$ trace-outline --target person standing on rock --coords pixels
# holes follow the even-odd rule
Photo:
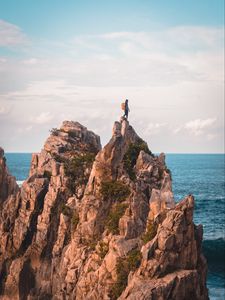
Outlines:
[[[124,104],[124,113],[123,118],[124,116],[127,120],[128,118],[128,114],[130,111],[128,104],[128,100],[127,98]]]

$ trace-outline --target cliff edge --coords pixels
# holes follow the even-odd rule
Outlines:
[[[207,264],[201,249],[203,233],[201,225],[196,226],[193,222],[194,198],[190,194],[176,205],[173,197],[171,172],[166,166],[164,153],[157,156],[152,153],[144,140],[139,137],[128,121],[123,119],[113,125],[112,139],[102,149],[99,136],[77,122],[65,121],[59,129],[53,129],[43,148],[39,154],[33,154],[29,175],[20,188],[16,184],[15,178],[10,175],[7,169],[3,148],[0,151],[0,299],[49,299],[106,300],[123,299],[201,300],[209,300],[206,286]]]

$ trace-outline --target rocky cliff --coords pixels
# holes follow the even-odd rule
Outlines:
[[[175,205],[173,196],[171,174],[165,163],[165,155],[154,156],[147,146],[125,119],[114,123],[112,137],[107,145],[101,150],[100,138],[79,123],[64,121],[60,129],[53,129],[41,152],[33,155],[28,179],[19,188],[7,169],[4,151],[0,150],[0,299],[94,299],[133,299],[204,300],[208,299],[206,284],[207,264],[201,250],[203,232],[201,225],[197,226],[193,223],[194,198],[190,195]]]

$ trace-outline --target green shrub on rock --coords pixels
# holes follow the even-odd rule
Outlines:
[[[130,271],[134,271],[136,269],[140,266],[141,258],[141,254],[140,249],[139,251],[136,247],[135,249],[132,249],[128,254],[126,261],[128,270]]]
[[[145,245],[148,241],[149,241],[153,239],[157,233],[157,228],[158,228],[156,224],[153,222],[149,222],[149,224],[148,224],[146,232],[142,235],[142,239]]]
[[[135,165],[139,154],[141,150],[151,155],[153,155],[152,154],[147,145],[143,140],[139,140],[141,141],[138,143],[134,143],[130,144],[124,156],[123,160],[125,169],[132,180],[135,180],[135,174],[134,169],[133,169]]]
[[[109,245],[103,241],[100,241],[98,247],[98,252],[99,256],[103,259],[108,252],[109,250]]]
[[[45,169],[43,176],[44,177],[49,179],[47,180],[50,180],[52,175],[52,173],[50,171],[46,170]]]
[[[50,133],[54,136],[58,136],[58,134],[60,131],[60,130],[56,128],[52,128],[50,131]]]
[[[91,241],[86,241],[85,244],[89,249],[89,250],[94,251],[96,249],[97,241],[95,240],[89,240]]]
[[[79,222],[79,215],[76,210],[73,212],[73,214],[71,220],[71,225],[73,230],[75,230],[76,229]]]
[[[78,155],[71,158],[68,158],[64,163],[66,176],[69,178],[67,186],[72,191],[74,191],[76,185],[82,184],[86,184],[88,180],[88,178],[85,174],[85,170],[86,168],[90,168],[95,158],[95,154],[88,152],[82,155]]]
[[[78,212],[74,209],[71,208],[64,203],[62,203],[61,206],[61,213],[66,216],[70,218],[71,230],[72,231],[76,230],[76,228],[79,222],[79,216]]]
[[[141,259],[141,252],[137,249],[138,248],[130,250],[125,258],[119,258],[116,265],[117,280],[113,285],[110,292],[110,299],[115,300],[119,297],[127,285],[127,282],[128,276],[131,271],[135,271],[140,265]]]
[[[66,205],[64,204],[66,203],[62,203],[61,206],[61,210],[62,214],[66,216],[71,217],[72,212],[71,208]]]
[[[116,203],[111,209],[109,213],[108,217],[106,221],[106,227],[109,231],[110,232],[114,234],[118,234],[119,232],[119,222],[120,218],[124,215],[126,208],[127,210],[128,204],[124,203]]]
[[[71,176],[75,178],[77,178],[81,176],[83,176],[84,170],[84,166],[86,167],[90,166],[93,162],[95,157],[95,155],[91,153],[85,153],[84,155],[80,155],[73,157],[65,162],[65,168],[66,174],[67,176]]]
[[[121,202],[123,201],[129,196],[130,192],[129,187],[119,181],[107,181],[102,183],[100,191],[104,198],[109,198],[115,201],[116,202]]]

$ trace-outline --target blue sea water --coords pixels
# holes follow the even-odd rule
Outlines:
[[[174,195],[176,200],[181,200],[186,194],[193,194],[195,198],[195,205],[194,220],[196,224],[203,224],[204,232],[203,250],[208,262],[208,277],[207,284],[209,291],[210,300],[225,300],[225,288],[224,284],[225,280],[225,154],[168,154],[166,160],[168,166],[172,173]]]
[[[225,194],[225,158],[224,154],[166,154],[166,162],[172,173],[174,195],[177,202],[189,194],[193,194],[195,198],[195,210],[194,219],[196,224],[203,224],[204,230],[203,250],[208,262],[208,276],[207,285],[209,289],[210,300],[221,300],[225,299],[225,289],[224,285],[225,279]],[[16,178],[20,182],[27,178],[29,171],[31,157],[31,153],[6,153],[7,164],[11,172]]]
[[[9,170],[12,175],[16,177],[17,182],[20,183],[25,180],[28,176],[30,167],[31,158],[32,154],[30,153],[6,153],[5,156],[6,156],[7,164]]]

